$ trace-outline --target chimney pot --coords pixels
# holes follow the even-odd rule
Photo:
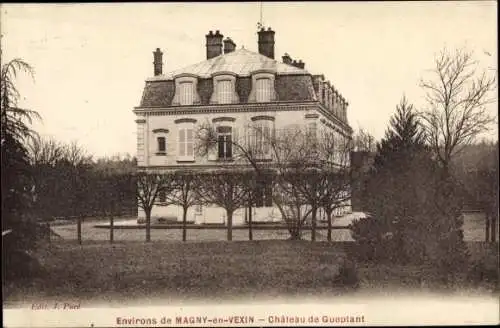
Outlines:
[[[163,52],[159,49],[161,48],[156,48],[156,51],[153,52],[154,58],[153,64],[154,68],[154,75],[157,76],[162,74],[162,68],[163,64],[162,60]]]
[[[234,42],[231,38],[227,37],[224,41],[224,54],[225,54],[233,52],[236,48],[236,44]]]
[[[206,58],[209,59],[216,57],[222,54],[223,42],[222,43],[223,36],[218,29],[215,34],[211,31],[206,35]]]
[[[269,27],[266,31],[263,27],[258,33],[257,31],[258,37],[258,45],[259,53],[269,58],[274,59],[274,43],[275,45],[274,36],[275,32]]]
[[[282,57],[282,59],[283,63],[291,65],[290,64],[292,63],[292,59],[288,53],[285,53]]]

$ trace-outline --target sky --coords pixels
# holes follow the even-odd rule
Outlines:
[[[136,127],[133,108],[139,104],[146,78],[153,75],[153,52],[158,46],[164,53],[164,73],[205,60],[205,35],[211,30],[219,30],[225,36],[231,37],[238,46],[257,52],[257,27],[261,11],[259,2],[229,3],[189,3],[54,4],[1,4],[2,63],[14,58],[22,58],[35,68],[35,81],[21,75],[17,82],[22,95],[21,106],[39,111],[44,121],[34,123],[34,128],[42,135],[66,142],[76,141],[94,156],[109,156],[121,153],[136,154]],[[348,121],[355,130],[362,126],[378,139],[382,137],[396,106],[404,94],[418,109],[424,105],[424,93],[418,84],[433,66],[435,55],[445,47],[449,49],[464,48],[474,51],[475,57],[485,69],[497,73],[497,5],[494,1],[449,2],[262,2],[262,22],[275,31],[275,56],[279,61],[285,52],[305,62],[305,68],[313,74],[324,74],[349,102]],[[485,137],[497,139],[496,126]],[[497,102],[488,109],[497,117]]]

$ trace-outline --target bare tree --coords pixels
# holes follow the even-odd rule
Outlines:
[[[287,127],[270,133],[260,127],[249,125],[244,137],[232,140],[237,156],[235,160],[246,164],[253,168],[255,174],[249,178],[249,189],[255,188],[258,181],[264,180],[272,184],[272,196],[273,202],[280,212],[287,226],[292,239],[301,239],[301,232],[306,221],[309,217],[313,226],[312,239],[315,240],[316,214],[320,207],[330,210],[330,218],[334,209],[341,206],[350,196],[348,185],[346,166],[350,165],[345,161],[339,163],[339,158],[348,159],[348,150],[345,143],[340,143],[338,137],[333,133],[316,133],[300,127]],[[207,123],[200,128],[198,149],[202,149],[202,154],[208,154],[210,150],[216,143],[217,135],[214,127]],[[263,157],[264,152],[269,155]]]
[[[360,127],[354,136],[353,141],[353,146],[355,151],[361,151],[374,152],[376,149],[376,143],[375,138],[365,129],[361,128]]]
[[[92,156],[86,152],[86,150],[75,141],[68,144],[63,143],[58,141],[53,138],[43,138],[37,135],[30,139],[27,145],[29,155],[31,164],[35,166],[38,165],[43,165],[54,166],[61,163],[63,161],[72,166],[77,166],[92,163]]]
[[[172,174],[145,172],[139,172],[136,178],[138,186],[137,191],[137,196],[138,206],[144,211],[146,219],[146,242],[151,241],[151,213],[159,193],[162,191],[166,193],[171,193],[174,187],[173,178]]]
[[[476,136],[486,131],[494,120],[487,112],[486,106],[494,101],[494,96],[492,92],[496,86],[496,79],[485,71],[480,72],[479,63],[473,57],[473,52],[461,49],[452,53],[444,49],[435,59],[435,67],[431,70],[432,77],[421,80],[421,86],[426,93],[427,107],[422,113],[428,141],[438,160],[447,173],[452,157],[466,146],[475,140]]]
[[[218,170],[220,171],[207,172],[200,175],[200,183],[197,190],[198,198],[204,203],[219,206],[226,210],[227,222],[227,240],[232,241],[233,214],[236,210],[243,207],[247,204],[248,191],[246,181],[249,175],[248,172],[244,172],[231,170]]]
[[[351,199],[352,191],[353,176],[351,172],[350,155],[352,146],[352,142],[347,136],[342,140],[335,135],[332,131],[325,131],[322,135],[320,146],[322,157],[322,171],[320,172],[319,179],[320,206],[324,209],[326,215],[328,227],[327,240],[331,242],[332,232],[332,215],[335,210],[344,206]]]
[[[31,164],[35,166],[40,165],[47,165],[54,166],[63,159],[64,155],[63,145],[59,142],[52,138],[44,139],[38,135],[28,141],[28,148],[30,159]]]
[[[172,192],[167,196],[169,204],[176,205],[182,207],[183,211],[182,226],[182,240],[186,242],[187,222],[187,213],[189,208],[199,203],[198,193],[196,193],[196,189],[199,183],[199,178],[194,172],[190,171],[183,171],[174,173],[174,186]]]

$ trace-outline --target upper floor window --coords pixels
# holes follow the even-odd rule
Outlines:
[[[271,150],[272,122],[268,121],[260,121],[255,124],[253,128],[254,141],[255,151],[257,157],[266,157],[270,154]]]
[[[178,144],[177,149],[177,161],[194,161],[194,135],[196,119],[190,118],[181,118],[174,121],[177,126],[177,140]]]
[[[256,101],[259,102],[270,102],[271,100],[271,91],[272,93],[271,86],[271,80],[268,78],[260,78],[256,80]]]
[[[252,145],[252,149],[257,159],[271,159],[271,150],[272,140],[274,136],[274,117],[270,116],[263,115],[261,116],[255,116],[251,118],[253,122],[250,132],[250,138]]]
[[[185,127],[179,127],[179,150],[178,154],[179,156],[179,160],[194,160],[194,132],[192,127],[188,127],[184,126]]]
[[[159,128],[151,130],[156,138],[156,155],[166,155],[167,147],[167,134],[169,133],[168,129],[160,128]]]
[[[179,85],[179,101],[180,105],[192,105],[194,102],[194,92],[193,83],[191,82],[181,82]]]
[[[231,159],[232,157],[232,128],[228,126],[220,126],[218,127],[217,128],[217,138],[218,158],[221,159]]]
[[[221,80],[217,82],[217,89],[218,103],[221,104],[227,104],[232,103],[233,91],[233,85],[231,81],[229,80]]]
[[[164,137],[157,137],[157,152],[162,153],[166,153],[166,138]]]

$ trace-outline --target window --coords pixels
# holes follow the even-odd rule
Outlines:
[[[183,82],[179,83],[179,101],[180,105],[192,105],[194,101],[193,83],[191,82]]]
[[[256,81],[256,101],[259,102],[270,102],[271,100],[271,80],[268,78],[258,78]]]
[[[257,156],[265,156],[270,154],[271,148],[271,124],[267,122],[259,123],[255,125],[254,136],[255,152]]]
[[[194,140],[193,135],[194,137],[193,127],[179,127],[179,149],[178,153],[179,157],[178,160],[194,160]]]
[[[232,103],[233,89],[233,85],[232,81],[228,80],[219,80],[217,83],[218,104],[227,104]]]
[[[317,123],[313,121],[314,122],[309,122],[307,125],[307,132],[306,130],[307,136],[309,141],[314,142],[316,141],[317,133]]]
[[[217,134],[218,154],[218,158],[221,159],[231,159],[232,157],[232,128],[227,126],[221,126],[217,127]]]
[[[258,183],[255,195],[255,207],[271,207],[272,205],[272,182],[267,181],[263,181]]]
[[[202,206],[201,204],[197,204],[195,207],[195,214],[200,215],[202,215]]]
[[[165,203],[166,201],[166,192],[163,190],[159,190],[158,193],[158,202],[161,203]]]
[[[157,137],[157,152],[162,153],[166,153],[166,138],[164,137]]]

